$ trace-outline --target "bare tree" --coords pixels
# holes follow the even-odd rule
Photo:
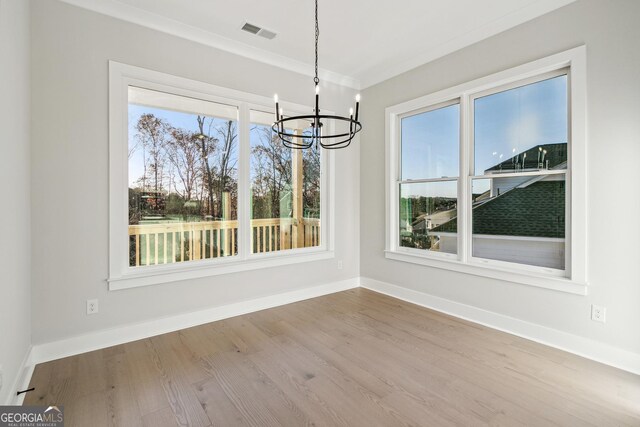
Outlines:
[[[271,207],[270,216],[277,217],[281,216],[280,207],[280,198],[287,185],[291,183],[292,177],[291,151],[278,141],[276,136],[274,136],[270,128],[266,127],[261,127],[257,129],[259,133],[260,143],[252,148],[253,159],[252,159],[254,194],[268,201]]]
[[[215,216],[214,207],[214,198],[213,181],[211,167],[209,162],[209,158],[218,142],[210,136],[210,129],[207,135],[204,130],[206,118],[207,117],[198,115],[197,120],[199,132],[196,136],[200,143],[202,163],[203,165],[203,176],[205,180],[203,187],[207,191],[208,199],[207,213],[211,216]]]
[[[172,127],[168,122],[151,114],[143,114],[138,119],[136,126],[135,143],[130,148],[130,157],[137,150],[142,149],[143,174],[136,182],[138,192],[151,191],[155,190],[157,199],[159,193],[166,193],[169,189],[171,194],[166,194],[160,202],[171,203],[171,212],[186,212],[183,208],[195,213],[194,209],[198,209],[200,214],[220,218],[223,214],[225,192],[230,192],[232,213],[237,207],[237,123],[232,120],[226,120],[197,115],[196,120],[196,127]],[[197,200],[197,204],[187,202]]]
[[[164,147],[171,128],[169,124],[162,119],[156,117],[152,114],[143,114],[139,119],[136,125],[137,132],[136,137],[144,149],[143,153],[144,169],[143,189],[148,190],[146,187],[147,174],[151,171],[152,173],[150,178],[153,180],[153,188],[156,194],[163,189],[162,171],[165,159],[164,156]],[[149,157],[145,156],[148,152]]]
[[[135,136],[133,145],[129,145],[128,152],[128,157],[130,160],[133,155],[138,149],[140,145],[140,141],[139,138],[136,137]]]
[[[319,147],[315,146],[303,151],[303,173],[304,177],[303,194],[303,206],[310,211],[312,211],[319,216],[320,202],[321,168],[321,162]]]
[[[206,194],[208,204],[206,213],[215,217],[223,217],[223,193],[229,191],[232,195],[232,199],[236,199],[237,191],[235,187],[237,162],[236,148],[237,138],[237,123],[231,120],[223,121],[213,118],[208,118],[204,116],[197,116],[198,132],[196,136],[198,140],[202,166],[203,190]]]
[[[235,179],[235,173],[237,165],[236,145],[237,135],[237,125],[235,121],[229,120],[215,129],[219,137],[215,141],[220,141],[222,145],[216,154],[216,165],[218,181],[216,186],[218,203],[218,212],[222,214],[223,192],[229,192],[233,195],[236,191],[234,183]]]
[[[200,158],[196,135],[186,130],[173,128],[170,133],[171,137],[166,144],[166,152],[169,160],[173,167],[173,173],[179,178],[181,185],[174,185],[178,193],[187,201],[191,200],[197,193],[198,180],[200,179],[199,162]]]

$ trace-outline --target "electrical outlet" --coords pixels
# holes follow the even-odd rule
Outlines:
[[[606,308],[604,307],[599,306],[595,305],[592,305],[591,310],[591,319],[594,321],[604,323],[606,322]]]
[[[343,262],[342,260],[338,260],[337,263],[337,268],[340,270],[344,269],[343,268]]]
[[[99,309],[98,303],[98,299],[89,299],[91,300],[87,300],[87,305],[86,307],[87,315],[95,314],[98,313]]]

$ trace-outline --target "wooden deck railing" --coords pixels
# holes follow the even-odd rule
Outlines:
[[[238,248],[238,221],[230,221],[183,222],[169,223],[129,225],[130,266],[155,265],[236,255]],[[299,225],[296,220],[285,218],[251,219],[252,253],[262,253],[297,248],[318,246],[320,242],[320,219],[304,218]]]

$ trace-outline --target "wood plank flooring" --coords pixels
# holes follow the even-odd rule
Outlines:
[[[542,345],[359,288],[38,365],[29,386],[37,388],[25,398],[26,405],[51,404],[65,405],[66,426],[376,426],[480,426],[484,425],[533,426],[640,426],[640,377]]]

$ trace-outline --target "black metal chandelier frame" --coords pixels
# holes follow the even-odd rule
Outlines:
[[[285,147],[293,149],[307,149],[314,146],[326,149],[338,149],[348,147],[357,133],[362,130],[362,124],[358,121],[360,96],[356,95],[355,115],[352,107],[349,117],[344,116],[320,114],[319,103],[318,53],[319,28],[318,19],[318,0],[315,0],[315,76],[313,80],[315,87],[315,105],[314,114],[309,115],[285,116],[279,105],[277,94],[275,98],[275,113],[276,119],[271,128],[277,135]],[[334,125],[340,122],[346,123],[349,128],[348,132],[333,134],[323,134],[323,126],[332,121]],[[298,134],[288,130],[288,125],[298,121],[308,122],[312,130]]]

